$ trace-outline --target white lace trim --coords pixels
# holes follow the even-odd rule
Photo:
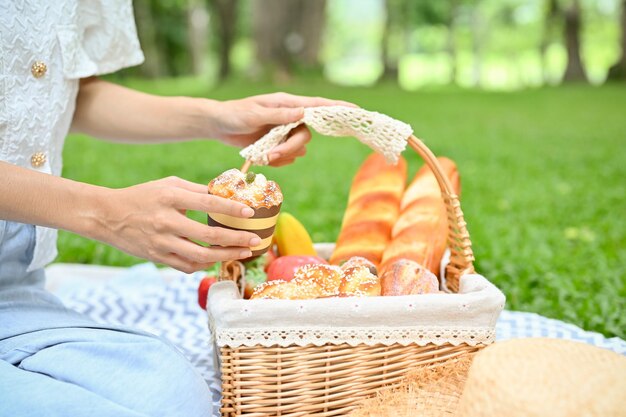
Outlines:
[[[243,300],[235,282],[223,281],[212,285],[209,291],[207,307],[209,315],[209,324],[218,346],[300,346],[313,345],[320,346],[328,344],[371,345],[447,344],[451,345],[489,343],[494,341],[496,320],[504,306],[505,296],[492,284],[482,276],[475,274],[461,276],[459,294],[431,294],[389,297],[368,297],[328,298],[305,300]]]
[[[265,347],[278,346],[285,347],[294,345],[299,346],[313,345],[318,346],[347,344],[351,346],[364,345],[372,346],[377,345],[383,345],[388,346],[398,344],[405,346],[413,344],[424,346],[428,344],[440,345],[449,344],[456,346],[463,344],[474,346],[480,344],[492,344],[495,340],[495,328],[443,328],[433,327],[431,328],[387,328],[383,329],[341,328],[256,329],[244,328],[233,328],[225,330],[217,330],[213,329],[212,333],[218,346],[223,347],[261,346]]]
[[[394,119],[383,114],[362,109],[343,106],[323,106],[317,107],[305,108],[304,116],[300,121],[275,127],[263,137],[240,152],[241,156],[257,165],[267,165],[269,152],[288,137],[289,132],[299,125],[304,123],[324,135],[341,137],[346,136],[353,136],[379,153],[383,155],[388,163],[397,163],[399,156],[405,148],[409,137],[413,131],[410,125]]]

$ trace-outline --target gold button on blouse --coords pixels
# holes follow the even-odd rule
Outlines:
[[[44,62],[40,61],[36,61],[32,64],[31,69],[31,71],[32,75],[36,78],[40,78],[44,76],[46,74],[47,68],[46,64]]]
[[[39,168],[45,164],[47,159],[46,154],[42,152],[35,152],[31,157],[31,165],[35,168]]]

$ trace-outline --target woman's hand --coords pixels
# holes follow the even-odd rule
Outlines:
[[[250,97],[242,99],[220,102],[210,102],[211,123],[212,129],[211,136],[215,137],[230,145],[241,147],[247,146],[256,141],[270,130],[273,126],[291,123],[300,120],[304,114],[304,107],[340,105],[353,107],[356,105],[346,102],[317,97],[308,97],[292,95],[284,93],[275,93]],[[270,165],[279,166],[292,163],[296,157],[303,156],[306,151],[305,146],[311,139],[311,134],[307,127],[302,125],[294,129],[286,141],[274,149],[270,155]]]
[[[167,178],[117,190],[109,190],[110,194],[106,194],[96,231],[92,237],[110,244],[128,253],[151,261],[165,264],[184,272],[189,273],[206,268],[219,261],[242,259],[252,256],[250,248],[260,244],[260,240],[256,234],[208,226],[190,219],[186,215],[186,210],[221,213],[244,218],[252,216],[254,211],[244,204],[208,194],[206,186],[190,182],[174,177]],[[205,247],[193,241],[213,245]]]
[[[8,220],[65,230],[112,245],[130,254],[153,261],[166,264],[187,273],[203,269],[218,261],[240,259],[251,256],[250,248],[261,244],[257,234],[209,226],[186,218],[186,210],[221,213],[244,218],[252,216],[254,211],[244,204],[209,195],[207,186],[193,183],[173,177],[150,182],[122,189],[111,189],[82,183],[37,172],[0,161],[0,218]],[[215,246],[205,247],[193,241]]]

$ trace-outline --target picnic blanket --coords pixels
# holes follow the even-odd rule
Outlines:
[[[206,313],[197,305],[197,288],[203,273],[188,274],[176,273],[168,279],[152,264],[142,264],[129,268],[108,269],[117,273],[105,280],[94,281],[78,276],[69,277],[63,282],[57,283],[52,291],[63,300],[68,307],[85,314],[98,322],[126,325],[156,334],[168,340],[180,350],[206,379],[211,389],[214,401],[219,401],[220,389],[216,377],[213,350],[211,345]],[[616,337],[608,338],[598,333],[586,331],[576,326],[532,313],[504,310],[497,323],[497,340],[516,338],[543,337],[566,339],[583,342],[626,355],[626,341]]]

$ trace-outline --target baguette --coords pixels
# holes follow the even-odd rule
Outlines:
[[[377,266],[381,263],[382,255],[390,240],[392,228],[398,218],[400,211],[400,203],[406,182],[406,161],[401,157],[397,165],[388,165],[382,155],[374,153],[367,158],[361,166],[354,179],[350,190],[347,208],[343,219],[342,226],[335,249],[330,259],[330,263],[338,265],[353,257],[363,257]]]
[[[380,270],[382,276],[391,268],[394,263],[402,259],[412,260],[425,267],[438,277],[440,264],[447,245],[448,227],[446,207],[441,196],[441,191],[434,175],[426,164],[417,173],[414,179],[404,194],[400,206],[401,213],[392,230],[392,239],[383,254]],[[438,160],[446,176],[451,182],[454,192],[458,195],[460,191],[460,181],[456,166],[452,160],[441,156]]]

